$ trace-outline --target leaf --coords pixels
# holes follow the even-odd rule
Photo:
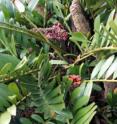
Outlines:
[[[71,35],[70,40],[74,41],[78,41],[87,43],[88,39],[87,41],[87,37],[80,32],[75,32],[71,34],[72,36]]]
[[[109,68],[107,72],[106,71],[105,79],[109,78],[117,69],[117,57]]]
[[[11,115],[16,116],[16,106],[14,105],[10,106],[12,107],[7,108],[7,110]]]
[[[12,65],[11,63],[7,63],[7,65],[6,63],[0,71],[0,75],[6,74],[11,71]]]
[[[15,45],[15,39],[13,34],[12,33],[11,40],[11,48],[15,56],[17,56],[16,47],[15,48],[16,43]]]
[[[19,62],[19,58],[18,60],[15,56],[13,56],[6,54],[1,54],[0,52],[0,70],[5,64],[9,63],[13,64],[12,65],[11,71],[14,69]]]
[[[8,89],[17,96],[16,97],[16,98],[21,99],[21,95],[18,87],[16,84],[17,83],[11,83],[8,85]]]
[[[61,103],[62,100],[63,102],[63,95],[58,95],[60,96],[57,96],[52,99],[49,100],[51,101],[47,100],[50,102],[48,102],[51,106],[53,104],[57,104]]]
[[[87,96],[83,96],[79,98],[75,103],[73,110],[75,112],[76,111],[87,104],[89,99]]]
[[[31,11],[33,11],[37,5],[39,0],[30,0],[29,4],[28,5],[28,9]]]
[[[22,28],[8,24],[4,23],[0,23],[0,28],[9,30],[22,33],[32,37],[38,40],[39,41],[43,42],[49,45],[57,52],[60,57],[61,57],[60,53],[61,54],[62,51],[63,53],[63,50],[59,48],[59,47],[55,45],[46,38],[45,35],[44,35],[40,32],[36,33],[32,31]]]
[[[93,82],[91,81],[87,83],[86,86],[85,91],[84,89],[84,94],[82,95],[87,96],[90,98],[91,93],[93,86]]]
[[[9,124],[11,119],[11,114],[7,111],[3,113],[0,115],[0,124]]]
[[[25,67],[28,61],[26,57],[25,57],[19,62],[21,63],[17,63],[19,64],[15,67],[15,71],[19,70],[20,69],[24,68],[27,69]]]
[[[113,10],[110,14],[108,18],[106,26],[107,30],[110,28],[110,23],[113,19],[115,12],[115,10]]]
[[[73,119],[73,116],[71,112],[67,110],[62,110],[64,111],[56,111],[57,115],[56,116],[56,120],[60,121],[65,123],[66,122],[68,121],[66,120]]]
[[[113,79],[116,79],[117,77],[117,70],[116,70],[113,75]]]
[[[117,27],[117,26],[113,20],[111,22],[110,20],[110,24],[109,22],[111,28],[115,34],[116,36],[117,34],[117,29],[116,31]]]
[[[115,57],[114,55],[113,55],[109,57],[105,62],[101,68],[101,69],[98,75],[98,78],[101,78],[110,66],[112,63]]]
[[[20,120],[21,124],[32,124],[32,123],[29,119],[25,118],[20,118]]]
[[[33,119],[37,122],[40,123],[44,123],[44,119],[43,121],[42,117],[40,117],[40,116],[36,114],[32,114],[31,117]]]
[[[95,33],[93,37],[93,42],[92,40],[91,46],[92,48],[95,47],[96,43],[97,44],[99,40],[99,33],[98,33],[100,30],[100,15],[99,15],[95,18],[94,25],[94,29]]]
[[[19,12],[21,13],[25,12],[25,7],[21,1],[19,0],[15,0],[14,3],[14,4]]]
[[[88,113],[95,105],[95,103],[93,103],[83,108],[78,111],[74,118],[74,122],[80,119]]]
[[[95,67],[92,72],[91,77],[91,79],[94,79],[96,77],[100,70],[105,60],[101,60]]]
[[[90,121],[92,118],[96,113],[95,111],[96,107],[95,107],[91,110],[84,116],[79,120],[78,120],[76,124],[84,124],[85,122],[88,123],[90,123],[86,121]]]
[[[64,65],[69,64],[65,61],[61,60],[50,60],[49,63],[53,65]]]
[[[71,101],[73,102],[80,97],[81,90],[80,86],[79,88],[75,88],[71,95]]]
[[[86,83],[83,83],[79,86],[81,87],[78,87],[72,92],[71,97],[71,101],[73,102],[77,102],[75,101],[82,97],[84,96],[84,92],[86,87]]]
[[[4,22],[5,19],[4,14],[1,10],[0,12],[0,22]]]

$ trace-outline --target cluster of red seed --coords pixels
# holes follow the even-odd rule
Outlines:
[[[68,38],[68,33],[67,32],[62,25],[63,24],[57,23],[53,25],[51,29],[53,30],[49,30],[44,34],[46,35],[48,39],[60,41],[66,41]]]
[[[72,81],[71,89],[75,89],[76,87],[80,86],[81,82],[81,77],[78,75],[69,75],[68,79]]]

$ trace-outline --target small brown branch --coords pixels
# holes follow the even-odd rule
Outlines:
[[[96,53],[101,51],[105,51],[110,50],[117,51],[117,47],[101,47],[103,48],[98,48],[94,50],[92,50],[88,52],[83,54],[84,55],[78,55],[82,57],[77,57],[75,61],[74,60],[74,64],[73,62],[72,65],[76,64],[86,59],[91,56],[92,56]]]

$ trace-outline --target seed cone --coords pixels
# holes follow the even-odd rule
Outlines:
[[[89,32],[90,34],[90,29],[88,21],[85,16],[82,8],[80,4],[79,0],[73,0],[71,6],[70,5],[70,10],[73,26],[72,25],[73,29],[73,31],[75,27],[75,31],[84,33],[86,36]]]

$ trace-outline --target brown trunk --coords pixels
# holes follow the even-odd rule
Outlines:
[[[85,16],[84,13],[84,12],[80,4],[79,0],[73,0],[71,6],[70,7],[70,11],[73,24],[74,27],[72,28],[76,28],[74,29],[78,32],[81,32],[85,34],[86,36],[89,32],[90,34],[90,27],[88,21]]]

